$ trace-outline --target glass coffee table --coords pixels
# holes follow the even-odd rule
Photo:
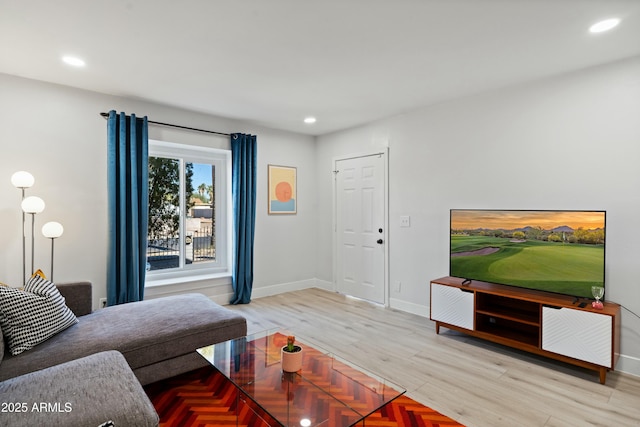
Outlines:
[[[196,351],[237,387],[236,415],[240,417],[243,412],[249,411],[260,419],[263,426],[312,426],[335,427],[363,425],[365,418],[403,394],[405,390],[330,353],[306,344],[296,337],[296,343],[303,347],[303,362],[301,370],[295,373],[286,373],[281,370],[281,349],[286,343],[288,332],[268,331],[201,348]]]

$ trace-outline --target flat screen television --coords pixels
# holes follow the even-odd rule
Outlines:
[[[546,291],[580,297],[592,298],[591,286],[605,286],[605,233],[606,211],[530,210],[506,210],[450,209],[450,276]]]

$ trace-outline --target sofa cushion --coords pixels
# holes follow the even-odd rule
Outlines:
[[[47,280],[40,275],[34,274],[25,285],[24,290],[8,287],[0,287],[0,326],[6,339],[11,354],[16,355],[28,350],[77,322],[75,315],[68,309],[63,298],[53,283]]]
[[[116,426],[158,426],[159,418],[152,404],[122,355],[115,351],[100,353],[0,382],[0,402],[12,403],[14,410],[0,414],[0,424],[14,427],[23,426],[91,426],[95,427],[111,419]]]
[[[90,314],[93,310],[92,283],[85,281],[84,282],[56,283],[56,286],[58,290],[65,299],[66,306],[78,317]]]

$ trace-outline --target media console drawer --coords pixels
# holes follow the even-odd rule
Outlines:
[[[431,312],[430,316],[432,320],[441,322],[453,325],[470,330],[474,330],[474,293],[458,288],[431,283]]]
[[[567,308],[554,308],[544,306],[542,314],[542,346],[544,350],[560,354],[611,368],[613,368],[612,359],[613,317],[608,315]]]

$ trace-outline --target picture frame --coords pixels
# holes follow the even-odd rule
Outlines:
[[[297,168],[295,167],[268,164],[268,215],[286,215],[297,214]]]

